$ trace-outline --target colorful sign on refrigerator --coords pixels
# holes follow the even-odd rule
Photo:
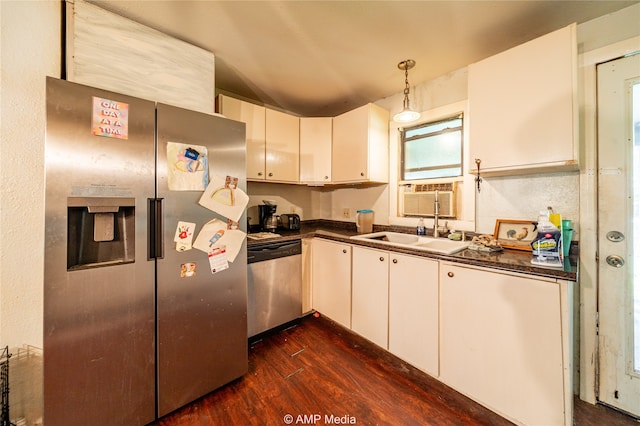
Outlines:
[[[97,97],[93,97],[92,130],[93,135],[116,138],[123,139],[128,139],[128,121],[129,105],[125,103]]]

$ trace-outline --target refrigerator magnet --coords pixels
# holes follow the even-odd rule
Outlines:
[[[228,176],[224,177],[214,176],[199,200],[199,204],[208,209],[234,221],[238,222],[245,210],[249,200],[248,196],[242,189],[237,188],[238,178]]]
[[[194,242],[193,247],[206,253],[209,253],[219,247],[225,246],[227,259],[231,262],[235,260],[247,235],[243,231],[236,229],[228,229],[227,223],[217,219],[212,220],[203,225]]]
[[[180,276],[181,278],[185,278],[192,277],[196,275],[196,263],[194,262],[189,262],[191,263],[187,263],[181,264],[180,271]]]
[[[208,183],[209,178],[208,173],[207,147],[196,145],[190,145],[173,142],[168,142],[167,147],[168,189],[175,191],[204,191]]]
[[[176,242],[176,250],[180,252],[186,251],[192,249],[192,242],[196,224],[191,222],[179,221],[176,230],[174,238],[174,242]]]
[[[229,266],[226,254],[226,250],[224,246],[220,247],[217,247],[212,251],[208,253],[210,268],[212,275],[216,273],[229,268]]]
[[[128,121],[129,111],[129,104],[113,100],[96,97],[93,97],[92,120],[92,135],[122,139],[128,139],[128,131],[129,125]]]

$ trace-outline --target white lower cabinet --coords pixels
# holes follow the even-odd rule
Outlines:
[[[318,239],[314,239],[312,249],[312,288],[314,309],[389,351],[395,355],[513,422],[525,425],[570,425],[572,421],[572,282],[493,270]]]
[[[438,268],[438,261],[423,258],[355,246],[352,252],[352,330],[389,351],[416,367],[434,376],[438,376],[438,359],[439,355],[438,340]]]
[[[351,328],[351,245],[319,239],[314,239],[312,245],[312,303],[315,310],[326,316],[347,328]]]
[[[563,287],[569,283],[494,272],[441,262],[440,269],[440,380],[514,422],[527,425],[554,425],[571,424],[571,392],[564,392],[567,386],[570,390],[569,367],[563,365],[563,345],[569,346],[568,334],[563,334],[563,319],[568,316],[566,309],[562,309]]]
[[[376,344],[386,349],[388,345],[388,331],[389,269],[389,252],[355,246],[352,255],[352,319],[351,326],[352,330]]]
[[[389,287],[389,337],[388,348],[390,352],[432,376],[437,377],[439,372],[438,317],[439,313],[438,280],[439,262],[434,260],[390,252]]]

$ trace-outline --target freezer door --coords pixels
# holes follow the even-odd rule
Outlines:
[[[44,420],[47,425],[143,425],[155,420],[155,361],[154,346],[155,300],[155,263],[147,258],[147,198],[155,196],[154,150],[155,105],[151,102],[47,77],[47,97],[45,153],[46,169],[44,305]],[[95,120],[113,123],[111,127],[97,136],[93,131]]]
[[[174,239],[179,221],[197,224],[193,240],[202,226],[213,218],[227,219],[197,204],[204,188],[198,188],[197,173],[184,179],[174,174],[169,190],[170,175],[179,169],[186,175],[198,169],[199,165],[186,161],[180,154],[176,157],[176,146],[192,148],[204,155],[200,147],[205,147],[210,175],[238,177],[238,187],[246,191],[245,164],[245,124],[216,116],[194,112],[158,103],[157,108],[158,183],[158,197],[162,199],[164,246],[162,256],[157,262],[158,409],[158,416],[162,416],[245,374],[248,368],[247,319],[247,286],[246,241],[242,244],[240,252],[228,269],[212,274],[209,270],[208,253],[195,249],[179,251]],[[239,221],[240,227],[246,233],[246,212]]]

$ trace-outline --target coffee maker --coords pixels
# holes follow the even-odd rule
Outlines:
[[[262,231],[271,232],[276,232],[278,225],[278,218],[276,214],[277,205],[271,203],[266,201],[262,201],[266,204],[258,205],[259,217],[260,225]]]

